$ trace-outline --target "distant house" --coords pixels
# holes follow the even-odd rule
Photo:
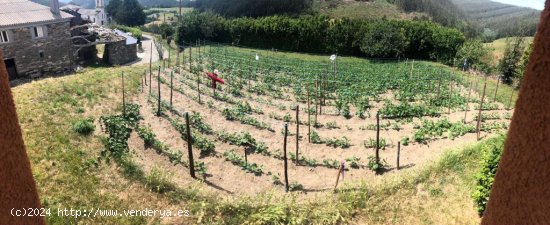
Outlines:
[[[95,0],[96,8],[94,9],[87,9],[82,7],[75,4],[70,3],[60,8],[63,10],[71,10],[77,12],[82,15],[81,16],[82,20],[86,20],[92,23],[99,25],[107,25],[108,21],[108,18],[104,8],[104,0]]]
[[[4,61],[11,80],[21,77],[38,77],[45,73],[58,73],[69,70],[72,66],[71,47],[71,38],[70,23],[74,16],[60,10],[58,0],[51,0],[51,6],[47,7],[27,0],[0,0],[0,48],[4,53]]]

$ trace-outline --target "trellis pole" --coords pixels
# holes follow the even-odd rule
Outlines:
[[[379,145],[380,137],[380,122],[379,118],[380,112],[378,111],[376,115],[377,126],[376,141],[376,163],[379,164],[379,155],[380,143]]]
[[[483,90],[482,98],[481,99],[479,111],[477,125],[477,139],[479,142],[480,138],[480,131],[481,125],[482,113],[484,101],[486,88],[487,87],[487,83],[485,82]]]
[[[297,105],[296,112],[296,165],[299,165],[299,129],[300,125],[299,114],[300,108],[299,110],[299,105]]]
[[[173,69],[170,74],[170,105],[172,108],[173,104],[173,76],[174,78],[173,73]]]
[[[160,79],[161,67],[159,66],[157,79],[158,95],[158,105],[157,116],[161,117],[161,96]]]
[[[287,142],[288,128],[288,124],[285,124],[284,127],[285,131],[284,138],[284,147],[283,145],[284,153],[283,157],[284,163],[284,170],[285,184],[285,188],[286,192],[289,192],[288,172],[288,168],[287,149]]]
[[[189,165],[190,173],[191,177],[196,179],[195,173],[194,162],[193,156],[192,147],[193,140],[192,140],[190,127],[189,114],[188,112],[185,113],[186,127],[186,134],[188,153]]]
[[[497,95],[499,87],[500,79],[500,75],[497,80],[497,85],[495,90],[494,99],[493,97],[493,102],[496,102]]]
[[[122,93],[123,109],[123,115],[126,115],[126,109],[125,96],[125,92],[124,77],[124,72],[121,73],[122,85]]]
[[[311,143],[311,121],[310,104],[310,92],[308,87],[307,90],[307,106],[308,122],[308,143]]]
[[[472,89],[473,83],[473,81],[471,81],[469,85],[469,89],[468,96],[466,103],[466,107],[464,119],[464,123],[466,123],[467,114],[469,110],[469,100],[471,96]]]

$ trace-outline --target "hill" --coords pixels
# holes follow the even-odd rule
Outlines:
[[[312,7],[314,12],[315,12],[337,18],[346,17],[358,19],[371,19],[382,18],[384,17],[390,19],[410,19],[426,17],[428,16],[426,14],[413,12],[408,13],[401,10],[394,4],[391,3],[386,0],[377,0],[365,2],[363,1],[333,0],[320,0],[314,2]]]
[[[512,36],[533,36],[536,31],[536,27],[540,19],[540,11],[533,9],[509,5],[491,1],[489,0],[452,0],[453,3],[464,12],[467,17],[481,26],[484,30],[484,35],[489,40]]]

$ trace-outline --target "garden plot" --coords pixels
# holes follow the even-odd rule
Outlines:
[[[364,60],[363,64],[355,62],[327,63],[272,56],[259,58],[264,60],[255,60],[254,56],[246,52],[222,47],[213,47],[200,58],[196,57],[184,64],[145,76],[148,85],[138,99],[144,119],[139,124],[148,128],[169,152],[165,154],[145,145],[143,135],[131,134],[130,145],[138,156],[138,161],[146,170],[161,169],[184,188],[194,179],[189,176],[188,156],[184,128],[184,112],[192,114],[193,152],[196,167],[200,174],[197,179],[205,180],[204,186],[228,194],[254,194],[271,191],[284,192],[284,126],[288,125],[287,140],[288,173],[290,190],[307,193],[333,190],[340,163],[345,162],[346,167],[344,183],[350,183],[373,179],[383,179],[383,173],[397,173],[397,146],[400,146],[400,170],[409,170],[435,159],[448,148],[476,142],[478,138],[476,132],[482,94],[472,91],[474,85],[484,85],[463,80],[459,74],[421,62],[375,62]],[[493,102],[492,93],[485,93],[480,129],[481,138],[506,130],[512,111],[500,102]],[[215,93],[205,72],[219,70],[226,84],[218,86]],[[299,113],[298,165],[296,165],[296,113],[298,107]],[[380,159],[378,165],[374,157],[378,142]],[[158,116],[159,101],[161,112]]]

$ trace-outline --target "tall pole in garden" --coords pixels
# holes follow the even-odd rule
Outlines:
[[[123,100],[122,98],[123,102],[123,115],[126,115],[126,109],[125,96],[125,92],[124,77],[124,73],[123,71],[121,76],[122,80],[122,94]]]
[[[466,123],[467,114],[469,110],[469,100],[471,96],[472,89],[473,83],[473,81],[471,81],[469,85],[469,88],[468,97],[466,101],[466,108],[465,112],[464,123]]]
[[[307,111],[306,111],[308,115],[308,143],[311,143],[311,121],[310,104],[310,92],[308,87],[307,89]]]
[[[451,114],[452,99],[453,93],[453,82],[451,79],[450,86],[449,100],[448,105],[448,114]]]
[[[379,143],[380,127],[380,122],[379,118],[380,112],[378,111],[376,115],[377,126],[376,141],[376,163],[379,164],[379,151],[380,147]]]
[[[152,71],[152,63],[153,47],[153,42],[151,39],[150,50],[150,55],[149,70],[150,68],[149,72],[151,75]],[[151,81],[150,83],[152,83]]]
[[[170,105],[172,108],[173,104],[173,76],[174,78],[173,73],[173,71],[171,71],[170,76]]]
[[[497,84],[493,100],[493,102],[496,102],[497,95],[499,87],[500,80],[500,76],[499,75],[497,82]]]
[[[284,163],[284,167],[285,185],[285,189],[287,193],[289,190],[288,174],[288,170],[287,147],[287,142],[288,128],[288,124],[285,124],[284,129],[285,129],[284,142],[284,147],[283,145],[284,153],[283,157]]]
[[[481,99],[479,111],[477,125],[477,140],[480,140],[480,131],[481,125],[482,113],[484,101],[486,88],[487,86],[486,82],[485,82],[483,90],[482,98]]]
[[[400,141],[398,141],[397,154],[397,170],[400,170],[400,145],[401,147]]]
[[[160,81],[160,75],[161,67],[159,66],[157,79],[158,95],[158,105],[157,116],[161,116],[161,98]]]
[[[195,172],[193,155],[192,148],[192,140],[190,126],[189,117],[189,113],[187,112],[185,113],[186,127],[186,132],[188,152],[189,165],[190,173],[191,177],[196,179]]]
[[[299,105],[297,105],[296,112],[296,165],[299,165],[299,129],[300,125],[299,114],[300,108],[299,110]]]

